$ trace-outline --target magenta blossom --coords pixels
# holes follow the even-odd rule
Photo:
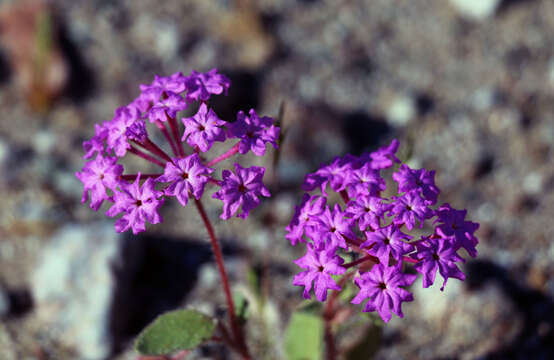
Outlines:
[[[311,196],[305,193],[301,205],[296,207],[295,214],[291,223],[287,228],[287,234],[285,237],[290,241],[292,245],[296,245],[297,242],[303,242],[302,239],[305,233],[310,237],[310,233],[314,232],[316,228],[322,225],[320,218],[325,209],[326,201],[325,197]]]
[[[128,126],[126,130],[126,135],[128,139],[136,141],[140,143],[145,143],[148,138],[148,134],[144,120],[139,120]]]
[[[115,162],[117,162],[117,158],[113,157],[104,157],[100,155],[97,155],[96,159],[86,163],[81,172],[76,172],[75,175],[83,184],[84,189],[82,199],[82,203],[85,203],[88,199],[89,193],[90,191],[91,201],[90,206],[93,210],[97,211],[105,200],[109,199],[106,189],[114,190],[119,185],[119,177],[123,171],[123,167]]]
[[[451,243],[446,239],[436,239],[423,237],[421,242],[416,245],[418,251],[413,257],[418,260],[414,267],[418,272],[423,273],[423,287],[426,288],[433,284],[435,279],[437,268],[444,280],[441,291],[443,291],[448,278],[455,278],[461,280],[465,279],[464,273],[459,270],[455,263],[458,262],[466,262],[456,252],[457,249],[453,247]]]
[[[83,142],[83,148],[85,152],[84,159],[88,159],[92,157],[96,154],[101,154],[104,152],[105,142],[108,136],[109,129],[103,124],[95,124],[95,135],[89,140]]]
[[[208,109],[205,103],[202,103],[199,108],[198,112],[192,117],[182,119],[185,129],[182,141],[186,140],[189,145],[194,148],[198,148],[201,152],[205,152],[209,150],[213,144],[214,141],[225,141],[225,133],[222,127],[226,124],[223,120],[219,119],[212,109]]]
[[[107,216],[113,217],[123,212],[123,216],[115,222],[115,228],[117,232],[124,232],[131,228],[134,234],[145,231],[145,225],[146,221],[155,224],[160,223],[162,219],[158,212],[159,207],[163,204],[162,193],[154,189],[155,182],[149,177],[142,186],[139,185],[140,179],[140,172],[134,183],[130,184],[122,181],[119,185],[120,191],[115,191],[113,198],[114,204],[106,213]]]
[[[350,172],[346,171],[345,173],[348,174],[348,195],[352,198],[362,195],[370,195],[374,196],[386,189],[386,184],[384,179],[380,175],[379,171],[371,168],[370,164],[366,163],[361,167]]]
[[[213,69],[205,73],[201,73],[194,71],[186,79],[187,94],[186,95],[187,101],[205,101],[209,100],[211,94],[219,95],[225,92],[225,96],[232,82],[225,75],[217,73],[217,69]]]
[[[197,153],[196,153],[181,159],[173,159],[173,162],[167,162],[163,175],[157,178],[156,181],[161,182],[172,182],[164,191],[165,196],[176,196],[181,205],[186,206],[191,195],[198,200],[202,196],[205,186],[209,179],[209,176],[214,170],[202,164]]]
[[[167,93],[163,92],[160,100],[152,106],[148,112],[147,116],[151,122],[159,121],[163,122],[167,121],[168,117],[175,118],[177,113],[178,112],[186,109],[187,105],[186,101],[180,96],[176,94],[172,93]]]
[[[402,164],[397,172],[393,173],[392,177],[398,184],[399,188],[399,192],[408,192],[414,190],[418,190],[426,201],[431,205],[436,204],[439,191],[434,182],[435,171],[428,171],[424,169],[417,169],[419,170],[412,169],[405,164]]]
[[[255,166],[248,168],[243,168],[236,162],[235,167],[236,174],[229,170],[222,171],[222,179],[221,189],[213,194],[213,198],[223,201],[223,212],[220,217],[225,220],[230,219],[241,207],[241,211],[237,216],[242,218],[246,218],[251,210],[259,205],[260,201],[259,196],[270,197],[269,191],[264,185],[262,180],[265,172],[265,168]]]
[[[360,231],[366,231],[368,228],[374,230],[380,228],[385,218],[385,213],[391,209],[392,205],[385,203],[383,199],[377,196],[359,195],[356,199],[349,202],[346,211],[346,216],[358,221],[358,227]]]
[[[120,107],[115,111],[115,115],[113,119],[105,125],[108,130],[107,135],[107,140],[108,150],[113,150],[117,157],[121,157],[125,155],[126,151],[130,148],[130,144],[128,142],[127,129],[136,122],[140,115],[134,108],[126,107]]]
[[[229,124],[229,137],[234,138],[239,138],[240,140],[238,151],[242,154],[246,154],[250,149],[256,156],[264,156],[266,149],[266,144],[269,143],[276,149],[279,135],[279,128],[273,125],[273,119],[269,117],[259,117],[253,109],[251,109],[247,117],[241,110],[237,115],[237,120],[233,123]]]
[[[388,266],[381,264],[377,264],[368,272],[363,273],[360,277],[355,279],[355,283],[360,289],[359,293],[351,300],[353,304],[361,304],[365,299],[369,299],[363,310],[365,312],[370,312],[377,311],[382,319],[387,322],[392,318],[391,311],[400,317],[404,316],[401,308],[402,302],[408,302],[413,300],[413,295],[402,287],[411,285],[416,279],[416,275],[403,274],[397,266]]]
[[[321,242],[329,242],[336,247],[347,248],[348,246],[345,239],[353,239],[356,237],[352,230],[352,220],[345,217],[343,212],[338,204],[336,204],[332,211],[328,208],[328,205],[323,213],[319,218],[321,223],[322,224],[313,231],[314,242],[318,243]]]
[[[352,169],[352,164],[337,156],[329,165],[323,166],[314,173],[306,175],[304,182],[303,189],[306,191],[311,191],[319,187],[323,195],[327,196],[326,190],[327,184],[330,184],[331,189],[336,192],[344,190],[351,183]]]
[[[308,244],[306,254],[295,262],[297,265],[306,270],[296,275],[293,280],[293,285],[305,287],[303,294],[304,299],[311,299],[310,292],[313,283],[316,298],[320,301],[326,300],[328,290],[340,290],[340,287],[330,275],[341,275],[347,270],[341,266],[343,259],[335,254],[336,248],[329,244],[321,243],[317,245]]]
[[[390,256],[397,260],[401,260],[402,256],[409,253],[413,250],[413,246],[405,241],[412,237],[404,233],[395,225],[391,223],[391,225],[372,231],[367,231],[365,232],[367,240],[361,245],[364,248],[370,248],[366,251],[371,255],[376,256],[382,264],[387,265],[389,264]]]
[[[391,143],[387,146],[385,146],[370,154],[371,164],[371,168],[376,169],[383,169],[391,167],[395,162],[399,164],[399,160],[395,155],[397,151],[399,146],[399,142],[397,139],[393,139]]]
[[[394,223],[398,225],[405,225],[408,230],[411,230],[415,225],[417,220],[422,228],[425,220],[431,218],[434,214],[424,201],[420,196],[417,191],[412,191],[400,196],[396,197],[389,214],[395,215]]]
[[[475,257],[477,253],[476,246],[478,242],[477,238],[474,236],[474,232],[479,228],[479,224],[469,221],[465,221],[467,210],[459,210],[453,209],[447,202],[446,204],[441,205],[437,211],[437,218],[434,223],[439,223],[436,229],[437,234],[445,238],[452,237],[455,239],[456,249],[463,247],[472,257]]]
[[[170,92],[174,93],[179,94],[186,90],[186,78],[180,71],[169,76],[162,76],[154,75],[154,81],[149,85],[140,84],[140,88],[143,93],[152,90],[158,91],[161,95],[162,92]]]

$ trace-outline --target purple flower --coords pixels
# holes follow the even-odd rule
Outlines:
[[[186,109],[187,105],[186,101],[180,96],[174,93],[166,93],[164,92],[161,99],[156,103],[152,107],[148,112],[147,115],[151,123],[158,121],[165,122],[168,117],[175,118],[177,112]]]
[[[155,183],[152,178],[147,179],[142,186],[139,186],[140,178],[140,172],[134,183],[131,184],[121,181],[119,185],[120,191],[115,191],[113,199],[115,204],[105,213],[109,216],[113,217],[123,212],[123,216],[115,222],[115,228],[117,232],[124,232],[131,228],[134,234],[145,231],[145,222],[147,221],[153,224],[162,223],[162,219],[158,212],[159,208],[163,203],[162,193],[154,189]]]
[[[436,228],[437,234],[445,238],[450,237],[454,237],[455,241],[456,249],[463,247],[467,251],[470,256],[475,257],[477,254],[476,246],[478,243],[478,239],[474,236],[474,232],[479,228],[479,224],[469,221],[465,221],[467,210],[459,210],[453,209],[447,202],[437,209],[437,218],[434,223],[440,223]]]
[[[302,238],[305,232],[310,233],[312,229],[321,225],[321,220],[318,218],[323,214],[326,203],[326,198],[317,196],[311,196],[308,194],[304,194],[301,205],[295,208],[295,213],[290,224],[286,227],[287,233],[285,237],[290,241],[292,245],[296,245],[297,242],[302,242]]]
[[[273,119],[269,117],[259,117],[253,109],[251,109],[248,117],[241,110],[237,115],[237,120],[233,123],[229,124],[229,137],[241,139],[240,140],[238,152],[245,155],[250,149],[256,156],[264,156],[267,142],[268,143],[272,144],[274,148],[277,148],[277,142],[279,135],[279,127],[275,127],[273,124]]]
[[[399,146],[399,142],[397,139],[393,139],[391,143],[387,146],[381,147],[376,151],[369,154],[371,161],[371,168],[376,169],[383,169],[391,167],[395,163],[393,162],[400,163],[399,159],[395,155],[397,151]]]
[[[351,201],[350,201],[347,206],[345,215],[355,220],[358,220],[358,226],[361,231],[365,231],[368,227],[374,230],[380,228],[381,223],[384,219],[385,213],[391,209],[392,205],[384,202],[382,198],[374,196],[362,195]]]
[[[441,291],[443,291],[448,278],[455,278],[461,280],[465,279],[464,273],[459,270],[455,263],[465,261],[456,252],[457,249],[446,239],[436,239],[423,237],[421,242],[416,245],[417,253],[411,256],[420,261],[415,264],[414,268],[423,275],[423,287],[426,288],[433,284],[435,279],[437,268],[444,280]]]
[[[84,159],[88,159],[97,154],[101,154],[104,152],[104,148],[105,144],[104,143],[108,136],[109,129],[104,124],[100,125],[101,124],[95,124],[95,135],[89,140],[83,142],[83,148],[85,152]]]
[[[192,147],[197,147],[200,151],[205,152],[210,149],[214,141],[225,141],[225,132],[221,127],[227,123],[220,119],[219,119],[212,109],[208,109],[205,103],[202,103],[199,108],[198,112],[192,117],[182,119],[185,129],[182,141],[186,141]]]
[[[144,89],[140,95],[127,106],[133,108],[141,114],[145,113],[152,108],[152,106],[158,102],[163,91],[163,88],[153,87]]]
[[[429,171],[422,169],[415,170],[410,168],[406,165],[402,164],[397,172],[393,173],[392,177],[398,184],[399,188],[399,192],[408,192],[413,190],[417,190],[421,191],[423,198],[431,204],[435,204],[437,202],[437,198],[440,191],[435,185],[434,179],[435,171]]]
[[[434,214],[432,210],[428,207],[420,196],[417,191],[412,191],[395,198],[389,214],[394,214],[395,216],[394,223],[398,225],[406,225],[407,229],[411,231],[418,220],[422,229],[425,220],[431,218]]]
[[[217,69],[214,68],[205,73],[199,73],[193,70],[190,76],[186,78],[186,83],[187,93],[186,97],[188,101],[207,101],[212,93],[218,95],[225,92],[225,96],[231,84],[230,80],[225,75],[217,73]]]
[[[144,120],[139,120],[128,126],[126,130],[126,135],[128,139],[134,140],[138,142],[139,143],[145,143],[148,138],[148,135],[146,127]]]
[[[348,172],[346,168],[344,173],[348,178],[348,195],[352,198],[362,195],[376,195],[380,192],[386,190],[386,184],[384,179],[380,175],[378,170],[372,169],[369,163],[365,163],[364,165],[357,169]]]
[[[389,267],[382,264],[377,264],[368,272],[363,273],[360,277],[355,279],[355,283],[360,289],[359,293],[352,299],[351,303],[356,304],[362,303],[365,299],[369,299],[363,310],[365,312],[370,312],[377,311],[382,319],[387,322],[392,318],[391,311],[401,317],[403,317],[401,306],[403,302],[408,302],[413,300],[412,294],[400,286],[410,286],[415,280],[417,276],[413,275],[403,274],[398,266],[393,266]]]
[[[266,168],[253,166],[249,168],[243,168],[236,162],[235,167],[236,174],[229,170],[223,170],[222,175],[223,180],[220,190],[214,193],[212,197],[223,201],[223,212],[220,217],[225,220],[229,219],[238,211],[240,206],[242,211],[237,216],[242,218],[246,218],[251,210],[260,204],[259,195],[269,197],[270,193],[264,185],[262,181]]]
[[[319,218],[321,223],[319,227],[314,230],[312,235],[314,242],[328,242],[328,241],[336,247],[349,248],[344,237],[352,239],[356,237],[352,230],[352,220],[345,217],[345,214],[337,203],[331,212],[328,206]]]
[[[413,246],[403,241],[411,238],[412,237],[400,231],[397,225],[391,224],[385,227],[375,230],[374,232],[370,231],[366,231],[366,240],[360,247],[365,248],[370,247],[367,251],[370,255],[376,256],[382,264],[387,265],[389,264],[390,256],[399,261],[403,255],[407,254],[413,250]]]
[[[168,161],[164,170],[164,174],[157,178],[156,181],[161,182],[172,182],[164,191],[164,194],[168,196],[176,196],[179,202],[184,206],[186,206],[191,195],[198,200],[202,196],[205,186],[209,179],[209,175],[215,170],[202,164],[197,153],[196,153],[181,159],[173,159],[173,163]]]
[[[103,200],[108,200],[109,196],[106,192],[106,188],[113,190],[117,187],[119,178],[123,171],[123,167],[115,162],[117,162],[117,158],[113,157],[103,157],[102,155],[98,154],[95,160],[90,161],[86,163],[81,172],[76,172],[75,176],[83,183],[84,189],[81,202],[84,203],[88,200],[89,192],[90,190],[91,200],[90,207],[96,211],[101,207]]]
[[[340,157],[336,157],[333,162],[326,166],[320,168],[315,173],[309,174],[305,177],[303,188],[306,191],[311,191],[318,187],[320,187],[322,194],[327,196],[326,189],[327,184],[329,183],[332,190],[339,192],[345,189],[349,184],[354,182],[351,180],[352,172],[352,166],[351,162]]]
[[[107,142],[108,150],[113,150],[117,157],[121,157],[125,155],[126,151],[130,148],[130,144],[128,142],[127,130],[132,124],[136,122],[140,115],[135,108],[121,107],[115,111],[115,115],[113,119],[105,125],[108,129]]]
[[[169,76],[162,76],[154,75],[154,81],[149,85],[140,84],[141,91],[144,92],[154,89],[160,92],[171,92],[177,94],[182,93],[186,88],[186,78],[180,71]]]
[[[316,297],[319,301],[325,301],[327,296],[327,290],[340,290],[340,287],[330,275],[341,275],[347,270],[341,266],[343,259],[335,254],[335,247],[329,244],[321,243],[317,245],[308,244],[306,254],[295,262],[297,265],[306,270],[296,275],[293,280],[293,285],[305,287],[303,294],[304,299],[311,299],[310,291],[313,285]]]

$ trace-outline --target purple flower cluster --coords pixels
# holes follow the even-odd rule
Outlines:
[[[228,219],[235,215],[244,219],[260,202],[260,196],[269,197],[270,193],[263,184],[264,168],[255,166],[246,168],[234,163],[235,171],[223,170],[221,179],[215,179],[213,166],[237,153],[246,154],[251,150],[256,156],[264,156],[267,143],[276,148],[280,130],[269,117],[259,117],[252,108],[247,115],[240,111],[235,122],[227,122],[219,118],[207,102],[212,95],[227,94],[231,83],[227,77],[213,69],[205,73],[193,72],[188,76],[178,73],[165,77],[155,76],[153,83],[140,86],[141,94],[129,104],[116,109],[113,119],[95,125],[95,135],[83,143],[86,162],[82,170],[75,174],[84,186],[82,202],[90,201],[90,207],[97,212],[105,200],[113,205],[105,213],[111,217],[122,215],[115,223],[116,231],[121,232],[131,229],[134,234],[145,230],[146,222],[156,224],[163,221],[158,211],[166,197],[176,197],[181,205],[186,206],[190,199],[200,200],[207,185],[212,185],[217,189],[212,197],[223,201],[222,219]],[[117,161],[127,154],[137,156],[160,167],[160,174],[124,174],[124,167]],[[236,139],[233,145],[224,153],[208,161],[205,153],[211,149],[214,142],[224,142],[228,139]],[[161,131],[173,153],[171,156],[151,140],[147,126]],[[189,108],[197,109],[196,114],[177,120],[180,112]]]
[[[405,264],[409,264],[423,276],[423,287],[427,288],[434,283],[437,270],[443,278],[442,291],[449,277],[464,280],[465,276],[456,264],[464,261],[458,251],[463,248],[472,257],[476,257],[478,240],[475,234],[479,224],[465,220],[467,210],[455,210],[448,203],[436,207],[439,190],[435,183],[434,172],[423,169],[412,169],[395,156],[400,142],[393,140],[391,144],[374,152],[357,157],[350,155],[336,159],[329,164],[306,176],[303,187],[306,192],[287,229],[286,237],[292,244],[307,243],[307,254],[295,262],[304,270],[294,277],[293,284],[304,287],[303,297],[309,299],[312,286],[318,301],[325,301],[328,290],[340,291],[341,287],[331,275],[355,276],[354,282],[360,290],[351,302],[357,305],[367,300],[363,312],[377,311],[382,319],[387,322],[391,319],[391,312],[403,317],[401,303],[414,300],[407,288],[417,277],[404,272]],[[431,233],[416,239],[408,232],[417,226],[422,229],[427,222]],[[392,182],[387,186],[383,170],[392,167],[399,163],[392,175]],[[341,199],[342,203],[331,204],[337,198]],[[329,188],[339,196],[329,194]],[[346,256],[353,261],[345,263]]]

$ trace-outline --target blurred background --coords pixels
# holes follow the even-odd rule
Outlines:
[[[166,202],[162,211],[165,223],[149,227],[142,236],[115,234],[112,220],[80,203],[82,187],[73,174],[83,166],[81,142],[94,134],[94,124],[111,119],[115,108],[131,101],[139,93],[138,84],[152,82],[153,76],[217,68],[233,80],[228,97],[218,97],[213,104],[220,118],[232,120],[238,110],[254,108],[262,115],[277,116],[281,102],[285,104],[283,123],[288,132],[277,167],[271,166],[271,154],[264,160],[270,168],[272,197],[246,220],[219,221],[220,203],[208,200],[207,207],[223,243],[229,271],[235,283],[247,284],[247,274],[255,274],[272,300],[270,342],[276,343],[292,309],[302,302],[300,289],[291,285],[292,274],[299,270],[292,262],[303,250],[291,247],[282,234],[300,197],[302,177],[335,156],[375,149],[395,137],[401,140],[400,156],[414,166],[437,170],[436,182],[442,191],[440,201],[468,209],[469,219],[481,223],[479,257],[466,263],[466,282],[450,281],[443,294],[436,288],[422,289],[419,282],[413,287],[415,301],[404,305],[405,319],[396,318],[371,337],[369,359],[554,359],[554,82],[554,0],[356,0],[56,1],[0,1],[0,359],[135,359],[130,340],[161,311],[187,305],[220,316],[224,303],[205,231],[194,209],[182,209],[177,202]],[[197,350],[190,358],[225,359],[231,356],[215,345]],[[346,331],[339,338],[341,348],[351,348],[354,336]],[[268,351],[259,358],[279,358]]]

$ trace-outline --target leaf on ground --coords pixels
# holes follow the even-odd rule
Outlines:
[[[215,330],[215,322],[208,316],[194,310],[175,310],[164,313],[157,318],[140,333],[135,343],[135,348],[141,355],[165,355],[180,350],[184,350],[193,348],[203,343],[212,337]]]
[[[324,325],[321,316],[304,312],[294,312],[290,320],[285,335],[285,350],[289,360],[318,360],[322,358],[323,336]]]

